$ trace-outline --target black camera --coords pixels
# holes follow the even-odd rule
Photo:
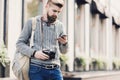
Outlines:
[[[55,57],[56,52],[54,51],[46,50],[41,51],[49,56],[49,60],[56,58]]]

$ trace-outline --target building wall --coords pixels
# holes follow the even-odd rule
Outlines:
[[[120,57],[120,49],[119,51],[120,43],[119,44],[120,37],[120,33],[119,28],[115,28],[116,25],[120,26],[119,25],[119,20],[114,26],[112,18],[113,17],[115,16],[112,13],[111,5],[108,3],[111,3],[107,0],[108,4],[104,4],[101,0],[97,3],[98,5],[98,3],[103,5],[102,9],[105,11],[106,8],[108,12],[105,14],[100,11],[100,13],[92,14],[90,10],[90,5],[91,3],[80,4],[80,7],[78,8],[77,4],[75,4],[74,0],[66,0],[66,4],[60,18],[60,20],[62,20],[66,27],[66,30],[68,34],[69,51],[68,52],[66,56],[68,57],[68,59],[67,63],[69,67],[69,71],[74,71],[74,58],[79,57],[81,57],[85,59],[86,66],[85,69],[87,71],[91,70],[89,66],[92,60],[93,59],[97,59],[106,62],[107,65],[106,70],[112,70],[113,67],[112,64],[114,60],[118,62]],[[10,0],[8,3],[8,16],[7,20],[8,24],[8,57],[9,55],[11,62],[12,60],[14,55],[15,49],[15,44],[18,37],[22,29],[22,20],[24,20],[24,24],[27,21],[29,14],[27,10],[28,1],[27,3],[26,0]],[[3,25],[4,17],[3,19],[4,4],[4,0],[0,0],[0,18],[0,43],[3,39],[3,29],[4,29]],[[39,4],[38,15],[44,13],[43,9],[41,13],[39,11],[40,10],[44,8],[46,1],[39,0],[42,2]],[[22,18],[22,1],[25,1],[25,11],[23,19]],[[107,15],[107,18],[100,18],[101,12],[103,15]],[[99,6],[97,6],[98,10],[101,10]],[[118,14],[120,13],[118,12],[117,12]],[[98,0],[94,0],[96,1]]]

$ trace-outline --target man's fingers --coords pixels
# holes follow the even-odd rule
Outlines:
[[[43,53],[42,52],[41,59],[45,60],[50,58],[49,57],[49,56]]]
[[[40,51],[39,51],[35,54],[35,58],[43,60],[45,60],[49,59],[49,56],[45,54]]]
[[[46,58],[49,58],[49,56],[44,53],[43,52],[43,56]]]
[[[60,37],[61,38],[57,38],[58,41],[63,44],[67,42],[67,39],[64,39]]]

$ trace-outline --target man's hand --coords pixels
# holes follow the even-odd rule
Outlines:
[[[34,57],[38,59],[44,60],[48,60],[49,58],[50,57],[41,51],[36,51]]]
[[[68,36],[64,35],[61,37],[57,38],[57,39],[60,43],[65,44],[67,43],[67,37]]]

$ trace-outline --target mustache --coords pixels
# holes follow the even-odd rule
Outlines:
[[[56,19],[58,17],[54,15],[50,17],[52,18],[50,19]]]
[[[55,15],[51,16],[54,18],[57,18],[57,16]]]
[[[48,22],[53,23],[55,20],[56,22],[57,16],[55,15],[51,15],[53,16],[48,16]]]

